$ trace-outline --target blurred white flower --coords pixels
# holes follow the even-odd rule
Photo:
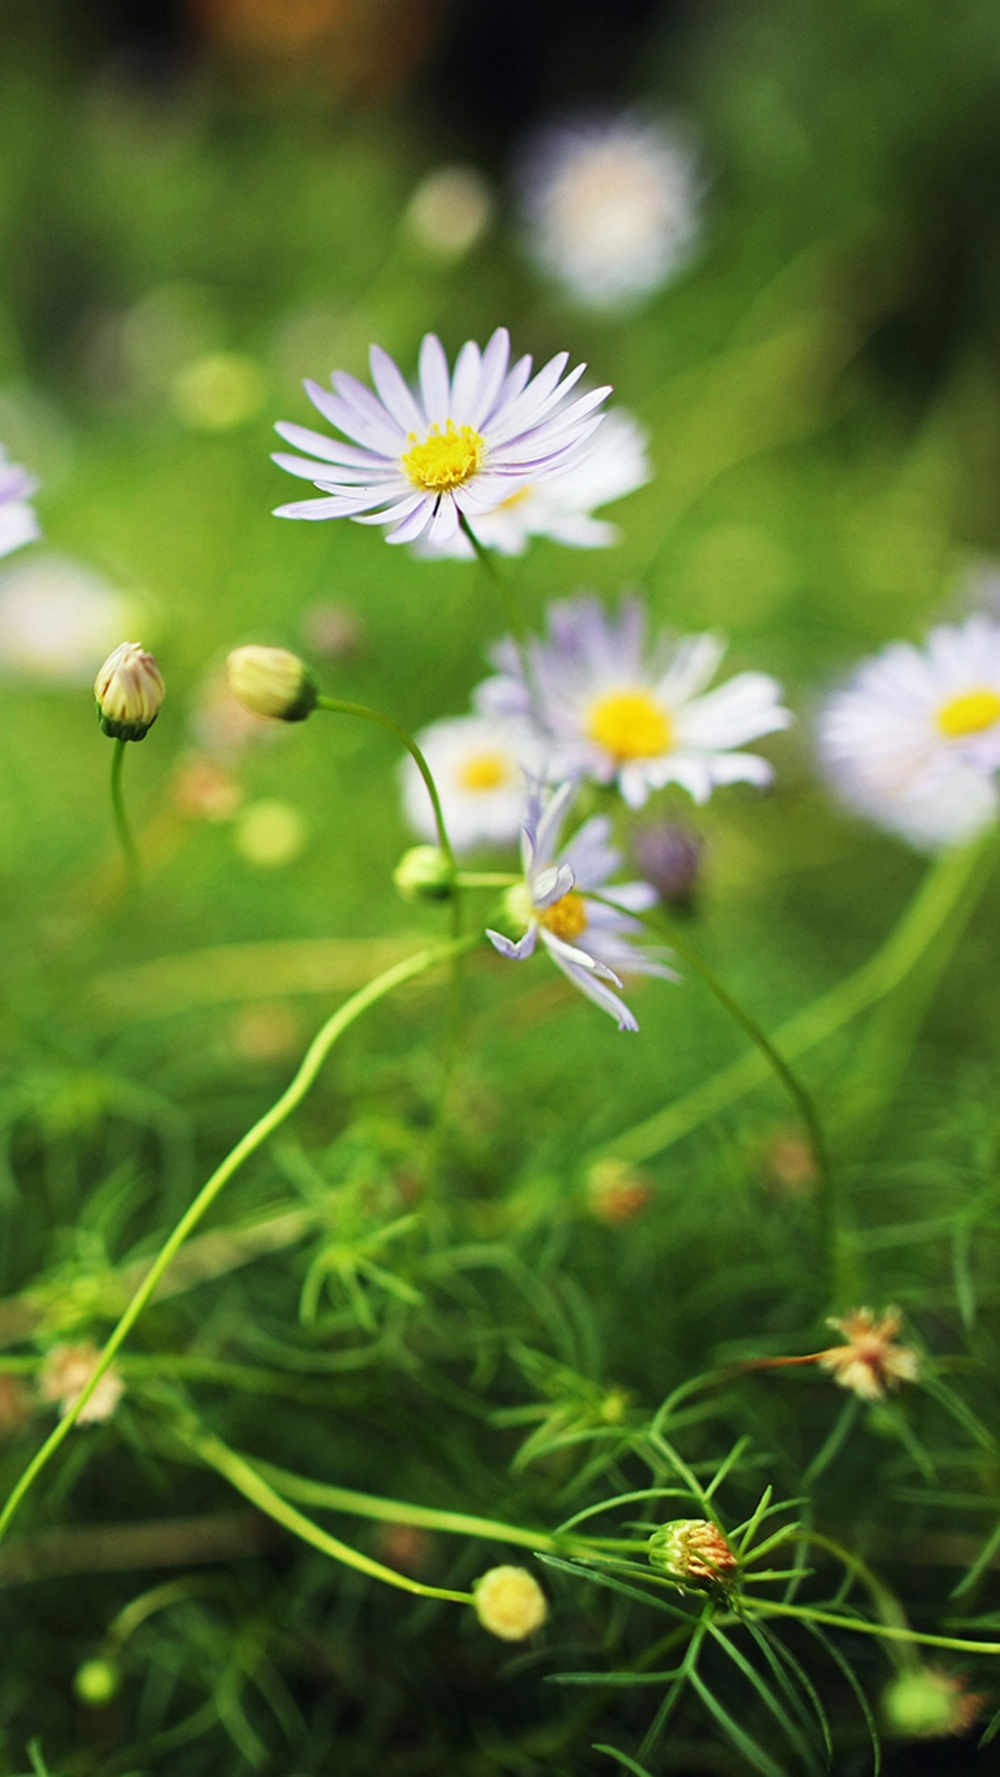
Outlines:
[[[85,567],[59,555],[46,553],[32,556],[0,572],[0,675],[56,684],[87,684],[119,636],[133,625],[136,613],[134,604]]]
[[[448,834],[455,852],[464,852],[482,845],[508,845],[518,839],[527,793],[524,767],[534,767],[539,747],[525,724],[474,715],[435,722],[416,736],[438,788]],[[438,836],[429,796],[414,761],[408,755],[401,765],[404,811],[408,824],[419,837],[435,842]]]
[[[39,1376],[39,1393],[45,1402],[59,1405],[60,1417],[65,1417],[75,1404],[94,1371],[100,1356],[98,1348],[90,1342],[76,1345],[60,1344],[49,1350]],[[77,1419],[77,1425],[99,1423],[111,1418],[125,1390],[125,1384],[119,1372],[113,1364],[104,1374]]]
[[[457,164],[439,167],[428,173],[415,188],[404,213],[403,224],[408,236],[428,257],[449,262],[457,260],[469,251],[490,225],[495,210],[490,184],[475,167]]]
[[[780,703],[781,688],[771,676],[745,671],[709,691],[724,652],[724,643],[712,634],[676,639],[663,634],[648,651],[645,610],[637,599],[624,599],[616,620],[595,597],[582,596],[550,605],[548,638],[530,638],[523,653],[507,637],[491,655],[501,674],[479,686],[474,699],[482,712],[529,720],[548,749],[548,776],[589,776],[603,783],[616,782],[630,807],[642,807],[651,792],[674,781],[703,804],[717,786],[745,780],[763,787],[773,779],[772,765],[758,755],[737,750],[746,742],[787,727],[794,718]]]
[[[529,249],[542,272],[556,281],[580,306],[611,312],[635,307],[670,280],[691,257],[699,230],[700,184],[695,154],[677,130],[630,113],[610,118],[583,117],[544,129],[527,143],[521,170],[522,203],[529,230]]]
[[[461,348],[452,376],[441,342],[432,334],[425,335],[420,350],[418,387],[412,391],[388,353],[372,345],[369,362],[377,396],[345,371],[333,372],[333,394],[307,380],[305,388],[316,409],[353,443],[349,445],[298,425],[278,423],[279,435],[310,456],[274,453],[274,460],[288,472],[313,482],[326,497],[278,507],[276,516],[314,520],[351,517],[360,523],[388,526],[387,542],[409,543],[426,534],[433,544],[447,543],[459,530],[461,517],[471,524],[524,486],[558,471],[601,422],[596,410],[611,391],[606,387],[568,399],[586,365],[564,376],[569,354],[560,353],[532,378],[530,355],[509,366],[510,340],[505,328],[495,330],[484,352],[471,340]]]
[[[38,481],[26,469],[10,462],[2,446],[0,446],[0,556],[6,555],[41,536],[40,527],[30,500],[38,488]]]
[[[828,700],[818,725],[822,762],[846,802],[877,824],[906,838],[917,849],[927,850],[968,841],[995,819],[1000,805],[993,775],[1000,766],[1000,624],[980,614],[959,625],[941,625],[932,630],[923,649],[896,641],[859,667],[851,683]]]
[[[475,518],[475,534],[484,545],[506,555],[523,554],[532,535],[547,536],[566,545],[581,548],[608,547],[617,541],[621,532],[615,524],[592,517],[593,510],[624,496],[650,481],[652,471],[647,452],[647,433],[625,409],[608,411],[594,437],[586,441],[562,469],[534,483],[528,483],[492,511]],[[472,545],[461,531],[441,546],[423,540],[416,545],[416,553],[427,556],[473,557]]]

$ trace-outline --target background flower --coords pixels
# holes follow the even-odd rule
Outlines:
[[[538,756],[538,745],[526,724],[477,715],[442,720],[420,731],[416,737],[437,785],[449,838],[456,851],[467,851],[482,845],[508,845],[518,840],[527,794],[524,766],[531,768]],[[410,827],[423,839],[436,842],[437,830],[427,790],[413,760],[407,755],[401,766],[404,813]]]

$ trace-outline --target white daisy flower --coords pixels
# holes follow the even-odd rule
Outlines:
[[[676,130],[628,114],[608,119],[582,118],[546,129],[528,143],[520,177],[531,251],[541,271],[555,280],[580,306],[612,312],[634,307],[676,275],[691,256],[699,230],[700,183],[694,154]]]
[[[829,699],[819,723],[820,752],[827,770],[846,801],[864,815],[923,850],[967,842],[995,819],[1000,805],[993,775],[1000,766],[1000,624],[980,614],[960,624],[934,627],[923,649],[898,641],[861,665],[850,684]]]
[[[492,511],[476,517],[475,530],[480,543],[505,555],[523,554],[532,536],[545,536],[576,548],[610,547],[621,535],[616,525],[592,516],[594,510],[627,495],[652,479],[645,431],[625,409],[607,412],[596,434],[577,449],[562,468],[520,488]],[[467,537],[459,530],[447,544],[433,544],[424,539],[415,547],[418,554],[428,557],[473,557],[474,551]]]
[[[745,742],[787,727],[794,718],[780,703],[781,688],[771,676],[744,671],[709,692],[726,645],[712,634],[674,640],[663,634],[647,657],[645,612],[637,599],[623,599],[618,619],[610,617],[596,597],[582,596],[550,606],[548,640],[530,639],[525,650],[528,680],[518,648],[507,638],[492,653],[501,674],[478,687],[475,702],[483,712],[530,719],[549,746],[553,776],[588,776],[606,784],[616,780],[624,800],[632,807],[642,807],[651,792],[671,782],[679,783],[698,803],[706,802],[715,786],[743,780],[765,787],[773,777],[772,766],[760,756],[738,750]]]
[[[612,824],[605,815],[588,820],[559,852],[560,833],[577,787],[567,781],[544,804],[537,788],[532,792],[522,827],[523,880],[505,895],[505,911],[513,927],[524,929],[517,942],[489,928],[486,934],[500,954],[514,961],[530,957],[539,938],[558,967],[590,999],[617,1019],[619,1030],[637,1031],[639,1026],[632,1012],[607,983],[622,988],[619,971],[678,979],[657,954],[636,949],[629,939],[643,930],[638,920],[588,897],[601,891],[627,909],[640,913],[655,905],[658,893],[648,882],[607,885],[621,864],[621,853],[608,843]]]
[[[437,336],[426,334],[420,350],[418,387],[412,391],[391,358],[379,347],[371,346],[370,365],[377,396],[346,372],[333,372],[333,394],[307,380],[304,387],[315,406],[352,444],[295,425],[280,423],[276,430],[306,456],[275,453],[274,460],[291,473],[314,482],[325,497],[278,507],[277,516],[315,520],[344,517],[390,527],[386,541],[404,544],[425,535],[434,546],[449,542],[459,530],[461,515],[474,527],[481,516],[524,487],[559,469],[601,422],[596,410],[611,392],[608,386],[568,399],[585,366],[564,375],[569,353],[560,353],[532,378],[530,355],[509,365],[510,337],[502,327],[494,333],[483,353],[471,340],[462,347],[452,376]]]
[[[0,445],[0,556],[4,556],[30,542],[37,540],[41,534],[39,522],[30,501],[39,486],[38,480],[24,468],[10,462],[4,449]]]
[[[526,724],[474,714],[433,723],[416,736],[437,785],[448,835],[457,854],[482,846],[511,845],[519,835],[526,795],[525,768],[537,767],[538,745]],[[436,843],[438,835],[430,798],[415,763],[408,755],[401,764],[404,811],[408,824],[419,837]]]

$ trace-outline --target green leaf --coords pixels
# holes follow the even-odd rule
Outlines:
[[[695,1669],[689,1675],[692,1686],[720,1725],[727,1736],[750,1764],[765,1777],[788,1777],[770,1756],[728,1713]]]
[[[609,1745],[600,1743],[594,1743],[592,1749],[613,1758],[625,1769],[632,1773],[634,1777],[652,1777],[646,1768],[619,1750]]]

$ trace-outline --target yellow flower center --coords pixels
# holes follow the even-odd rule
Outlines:
[[[460,767],[457,774],[458,783],[462,789],[471,792],[489,792],[506,784],[512,776],[509,760],[502,754],[495,752],[470,756]]]
[[[941,707],[936,714],[936,725],[940,734],[949,739],[960,739],[983,731],[995,725],[1000,718],[1000,695],[990,688],[982,687],[957,695]]]
[[[443,433],[436,424],[423,442],[418,442],[414,434],[410,434],[410,449],[400,458],[403,468],[413,486],[423,492],[437,494],[450,491],[467,483],[481,468],[486,452],[486,441],[473,427],[466,425],[459,427],[449,418]]]
[[[634,759],[659,756],[671,749],[674,742],[673,723],[647,690],[631,690],[611,693],[599,699],[590,708],[587,725],[587,735],[618,759],[625,761]]]
[[[575,891],[570,891],[550,907],[536,913],[539,923],[561,940],[571,944],[586,930],[588,922],[586,907],[583,897]]]

